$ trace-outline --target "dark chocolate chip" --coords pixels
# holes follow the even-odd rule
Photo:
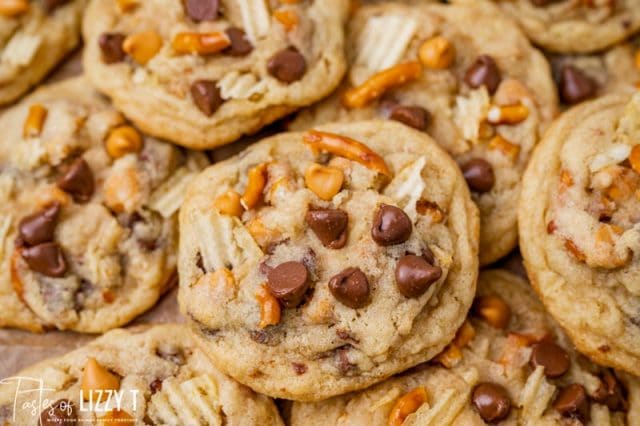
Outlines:
[[[162,390],[162,380],[158,379],[156,379],[152,381],[149,386],[150,389],[152,394],[154,394],[157,392]]]
[[[563,416],[577,419],[584,423],[588,422],[590,415],[590,404],[585,389],[582,385],[574,383],[567,386],[561,389],[558,395],[553,403],[553,407]]]
[[[488,55],[480,55],[466,72],[464,79],[469,86],[473,88],[478,88],[484,85],[490,94],[493,94],[497,89],[501,81],[501,73],[496,63],[492,57]]]
[[[102,61],[107,64],[117,63],[122,61],[126,58],[126,54],[122,47],[125,39],[125,35],[120,33],[103,33],[98,37],[98,42],[101,52]]]
[[[559,0],[530,0],[530,1],[534,6],[539,7],[543,7],[556,2],[561,1]]]
[[[492,165],[487,161],[481,158],[473,158],[461,166],[464,177],[470,189],[475,192],[482,193],[490,191],[493,187],[495,183],[495,176]]]
[[[533,347],[530,361],[533,367],[542,366],[544,367],[544,372],[547,377],[554,378],[560,377],[568,371],[570,366],[570,359],[568,353],[558,345],[552,342],[543,341],[534,345]]]
[[[292,362],[292,366],[296,375],[302,375],[306,373],[307,371],[307,367],[304,363]]]
[[[70,194],[76,202],[85,202],[90,199],[94,192],[94,177],[90,167],[83,158],[77,158],[67,169],[65,173],[57,180],[57,186],[64,191]]]
[[[286,307],[295,307],[301,302],[305,292],[309,286],[309,274],[307,269],[303,263],[294,261],[290,261],[281,264],[267,272],[267,285],[271,293]]]
[[[21,249],[21,255],[31,270],[52,277],[60,277],[64,276],[67,270],[67,265],[64,256],[60,247],[57,243],[45,243],[30,247]]]
[[[224,54],[225,53],[231,56],[244,56],[248,54],[253,50],[253,46],[247,37],[246,33],[242,29],[235,27],[230,27],[225,30],[225,32],[231,43],[229,47],[224,50]]]
[[[40,415],[40,425],[45,426],[56,426],[77,424],[78,420],[75,404],[71,401],[67,399],[60,399],[53,404],[42,411]]]
[[[185,13],[193,20],[197,22],[204,21],[212,21],[218,18],[219,0],[184,0]]]
[[[198,80],[191,84],[190,92],[194,103],[199,110],[207,116],[213,115],[223,103],[224,101],[221,96],[220,89],[216,86],[216,82],[211,80]]]
[[[270,75],[282,82],[287,83],[292,83],[302,78],[306,71],[306,61],[304,57],[295,47],[291,46],[280,51],[273,55],[267,62],[267,69]]]
[[[60,204],[56,202],[47,207],[22,219],[18,225],[19,235],[23,242],[31,246],[53,241],[55,229],[60,209]]]
[[[342,304],[351,308],[356,309],[366,306],[369,302],[370,289],[368,280],[364,273],[359,268],[351,267],[344,270],[331,278],[329,282],[329,288],[334,297]]]
[[[507,392],[502,386],[496,384],[484,382],[479,384],[474,388],[472,396],[472,402],[478,412],[484,421],[489,422],[495,422],[508,417],[511,409],[511,401]]]
[[[335,349],[335,360],[337,367],[341,374],[345,375],[353,372],[357,369],[357,365],[350,362],[348,354],[352,345],[346,345]]]
[[[412,231],[412,224],[411,220],[403,210],[397,207],[385,204],[381,204],[375,214],[371,232],[372,237],[375,242],[382,246],[388,246],[402,243],[408,240]]]
[[[397,287],[401,294],[408,298],[417,298],[424,294],[430,286],[438,280],[442,275],[442,271],[440,267],[429,264],[426,259],[420,256],[412,255],[405,255],[398,261],[395,271],[395,276]]]
[[[389,117],[393,120],[398,121],[410,127],[420,130],[425,130],[430,122],[430,113],[424,108],[417,106],[397,106],[392,109]]]
[[[333,249],[339,249],[345,246],[347,239],[348,215],[345,211],[338,209],[315,209],[307,211],[305,218],[306,222],[314,233],[324,246]]]
[[[626,395],[626,390],[620,382],[612,372],[606,369],[601,378],[601,383],[592,396],[593,399],[597,402],[605,405],[612,411],[627,411],[629,408],[629,404]]]
[[[559,82],[559,91],[563,102],[572,105],[584,101],[594,96],[597,90],[597,86],[596,82],[579,69],[571,65],[565,65],[561,71]]]

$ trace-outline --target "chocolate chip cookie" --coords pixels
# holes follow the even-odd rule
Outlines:
[[[44,78],[48,72],[62,60],[64,56],[78,45],[80,38],[81,17],[87,0],[5,0],[0,3],[0,105],[9,103],[17,99]]]
[[[640,93],[631,98],[627,95],[612,95],[572,108],[555,122],[536,151],[524,176],[523,195],[519,210],[520,246],[529,276],[547,308],[569,335],[578,349],[597,362],[639,374],[640,342]]]
[[[89,424],[120,425],[124,424],[167,425],[268,425],[278,426],[283,424],[275,405],[269,398],[258,394],[232,380],[213,367],[192,339],[186,327],[177,325],[163,325],[150,328],[119,329],[111,331],[86,346],[60,357],[44,361],[16,373],[15,377],[4,378],[0,387],[0,422],[4,425],[36,425]],[[44,389],[40,395],[37,389]]]
[[[0,150],[0,326],[40,331],[47,328],[68,329],[85,332],[102,332],[126,323],[152,306],[163,292],[176,281],[175,272],[177,257],[177,211],[182,201],[184,188],[193,176],[208,163],[203,154],[185,152],[172,145],[145,136],[132,126],[99,95],[92,90],[84,78],[80,77],[42,88],[0,116],[0,127],[3,131]]]
[[[640,8],[636,0],[494,0],[502,9],[516,20],[531,39],[537,44],[548,50],[563,53],[583,53],[599,51],[622,41],[629,36],[640,30]],[[473,0],[454,0],[461,3]]]
[[[528,284],[520,278],[505,271],[493,270],[480,273],[477,296],[471,314],[451,345],[430,364],[424,364],[366,390],[315,403],[294,403],[291,412],[291,426],[336,425],[421,425],[527,425],[610,424],[631,425],[636,423],[639,406],[640,386],[638,379],[591,363],[575,351],[563,332],[547,314]]]
[[[150,0],[123,7],[115,0],[94,0],[89,5],[84,21],[84,35],[86,42],[83,65],[93,85],[112,99],[116,107],[145,132],[194,149],[210,148],[230,142],[325,96],[337,86],[345,71],[343,24],[347,16],[348,2],[341,0],[324,0],[293,2],[283,2],[272,0]]]
[[[304,129],[323,122],[383,118],[395,121],[428,133],[457,159],[481,213],[480,263],[484,265],[499,259],[513,249],[517,242],[516,214],[521,174],[543,129],[556,112],[557,99],[549,66],[544,57],[532,47],[517,27],[493,5],[487,3],[456,6],[437,4],[414,6],[388,4],[360,7],[350,22],[348,34],[348,58],[351,67],[348,77],[340,89],[327,100],[301,113],[292,125],[292,129]]]
[[[453,338],[473,299],[477,269],[478,214],[456,163],[426,134],[388,120],[322,126],[303,133],[284,133],[260,141],[238,155],[205,170],[190,187],[180,214],[181,236],[179,262],[181,307],[214,363],[232,377],[267,395],[303,400],[317,400],[368,386],[434,356]]]
[[[593,54],[571,55],[551,54],[549,56],[561,101],[566,106],[571,106],[583,101],[607,94],[624,92],[631,93],[640,86],[640,37],[636,39],[613,47],[607,50]]]

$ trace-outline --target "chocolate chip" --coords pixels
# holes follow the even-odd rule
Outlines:
[[[470,189],[475,192],[482,193],[490,191],[493,187],[495,183],[495,177],[493,168],[489,162],[481,158],[473,158],[461,166],[464,177]]]
[[[389,117],[393,120],[398,121],[410,127],[420,130],[425,130],[429,123],[431,117],[429,112],[424,108],[417,106],[397,106],[392,109]]]
[[[184,0],[185,13],[193,20],[197,22],[202,21],[211,21],[217,19],[219,6],[219,0]]]
[[[280,51],[270,58],[267,63],[267,69],[270,75],[284,83],[290,83],[299,80],[306,73],[306,61],[304,57],[295,47],[291,46]]]
[[[347,239],[348,215],[345,211],[338,209],[315,209],[307,211],[304,219],[311,229],[324,246],[333,249],[339,249],[345,246]]]
[[[551,378],[556,378],[561,376],[567,372],[570,366],[570,358],[566,351],[558,345],[552,342],[543,341],[534,345],[532,351],[530,362],[535,369],[538,366],[543,366],[545,375]]]
[[[471,401],[484,421],[488,422],[495,422],[508,417],[511,407],[511,401],[506,390],[500,385],[485,382],[479,384],[474,388]]]
[[[556,2],[561,1],[559,0],[530,0],[531,3],[535,6],[539,7],[543,7]]]
[[[54,11],[59,7],[64,5],[70,1],[71,0],[44,0],[43,2],[44,10],[48,13],[50,13]]]
[[[572,105],[583,101],[594,96],[597,90],[597,86],[596,82],[580,70],[572,65],[565,65],[561,70],[559,82],[559,90],[561,98],[564,103]]]
[[[162,390],[162,380],[158,379],[156,379],[152,381],[149,386],[150,389],[152,394],[154,394],[157,392]]]
[[[435,265],[435,257],[433,253],[429,247],[425,245],[425,247],[422,251],[422,257],[431,265]],[[409,254],[411,253],[406,253]]]
[[[30,246],[53,241],[56,224],[60,209],[60,204],[56,202],[47,207],[22,219],[18,225],[19,235],[23,242]]]
[[[553,403],[553,407],[563,416],[577,419],[584,423],[588,422],[590,415],[590,406],[585,389],[582,385],[573,383],[561,389],[558,395]]]
[[[276,298],[282,302],[285,307],[295,307],[300,303],[304,294],[309,286],[309,274],[307,269],[303,263],[294,261],[290,261],[281,264],[270,270],[267,275],[267,284],[270,291]]]
[[[352,345],[346,345],[335,349],[335,360],[337,367],[341,374],[345,375],[354,371],[357,369],[357,365],[350,362],[348,354]]]
[[[440,267],[429,264],[425,258],[414,255],[405,255],[398,261],[395,271],[395,276],[397,287],[401,294],[408,298],[415,298],[419,297],[426,292],[428,288],[442,276],[442,271]]]
[[[60,277],[64,276],[67,270],[67,265],[60,246],[56,243],[44,243],[31,247],[22,249],[21,254],[30,269],[41,274],[52,277]]]
[[[40,425],[45,426],[55,426],[75,424],[79,421],[78,420],[75,404],[71,401],[67,399],[60,399],[53,404],[42,411],[40,415]]]
[[[328,285],[331,292],[336,299],[344,305],[354,309],[362,308],[368,304],[370,291],[368,279],[360,269],[355,267],[349,267],[331,278]]]
[[[397,207],[385,204],[381,204],[374,217],[371,233],[373,240],[381,246],[388,246],[402,243],[408,240],[412,231],[412,224],[411,220],[403,210]]]
[[[230,46],[223,51],[230,56],[244,56],[248,54],[253,50],[253,46],[247,37],[246,33],[242,30],[236,27],[230,27],[225,30],[225,32],[230,41]]]
[[[207,116],[213,115],[223,103],[224,101],[221,96],[220,89],[216,86],[216,82],[211,80],[198,80],[191,84],[190,92],[194,103],[199,110]]]
[[[117,63],[122,61],[126,58],[126,54],[124,51],[122,46],[125,39],[125,35],[120,33],[103,33],[98,37],[98,42],[101,52],[102,61],[107,64]]]
[[[85,202],[90,199],[94,192],[94,179],[93,174],[89,166],[85,160],[81,158],[78,158],[71,164],[63,175],[57,180],[57,186],[64,191],[70,194],[76,202]]]
[[[501,81],[501,74],[499,69],[493,58],[488,55],[480,55],[468,70],[466,71],[464,79],[469,86],[473,88],[478,88],[485,85],[490,94],[493,94],[497,89]]]
[[[629,408],[629,404],[626,395],[626,390],[613,373],[606,369],[601,378],[601,383],[592,396],[593,399],[597,402],[605,405],[612,411],[627,411]]]
[[[296,375],[301,375],[305,374],[307,370],[307,366],[304,363],[292,362],[292,366]]]

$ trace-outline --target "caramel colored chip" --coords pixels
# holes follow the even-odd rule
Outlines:
[[[115,128],[110,131],[105,142],[105,146],[108,153],[112,158],[116,159],[130,153],[137,153],[142,149],[143,143],[141,135],[136,129],[131,126],[126,125],[124,126],[120,126]]]
[[[492,326],[503,330],[508,324],[511,314],[511,310],[504,300],[498,296],[494,295],[489,295],[476,298],[473,309],[474,313]]]
[[[98,363],[95,358],[89,357],[86,362],[82,375],[81,386],[82,397],[85,401],[91,399],[95,400],[95,399],[100,397],[100,393],[97,391],[118,391],[120,387],[120,378]]]
[[[251,169],[248,173],[248,182],[244,192],[241,198],[241,202],[243,207],[248,210],[256,206],[262,199],[263,195],[263,191],[266,185],[267,163],[263,163]]]
[[[270,325],[276,325],[280,322],[281,314],[281,309],[278,300],[270,292],[266,284],[262,284],[258,289],[256,293],[256,298],[260,306],[261,320],[260,318],[259,328],[263,329]]]
[[[47,115],[47,109],[43,106],[39,104],[34,104],[30,106],[27,117],[24,123],[23,130],[23,137],[27,138],[39,136],[41,132],[45,122]]]
[[[30,6],[28,0],[0,0],[0,16],[12,18],[21,15],[25,13],[29,10]]]
[[[172,44],[174,51],[178,54],[184,54],[211,55],[222,51],[231,45],[231,41],[224,32],[213,31],[215,32],[198,33],[194,32],[186,32],[178,33],[174,38]]]
[[[158,52],[162,46],[163,41],[160,35],[154,31],[146,31],[143,32],[127,36],[123,43],[123,50],[135,61],[140,65],[144,65],[152,59]]]
[[[241,203],[241,196],[235,191],[231,190],[224,193],[217,197],[214,201],[214,206],[220,213],[232,216],[240,217],[244,210]]]
[[[394,405],[390,413],[388,421],[388,426],[401,426],[409,415],[417,411],[427,400],[427,394],[424,387],[417,387],[399,398]]]
[[[324,166],[314,163],[306,170],[304,177],[306,186],[317,195],[321,200],[329,201],[341,190],[344,180],[344,174],[340,169]]]
[[[441,36],[436,36],[425,41],[419,48],[418,55],[421,62],[426,68],[435,69],[444,69],[449,68],[455,59],[455,46],[448,40]]]

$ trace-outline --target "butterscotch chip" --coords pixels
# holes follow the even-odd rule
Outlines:
[[[268,395],[304,400],[319,400],[372,385],[392,374],[433,358],[454,336],[472,302],[477,264],[478,216],[463,178],[454,161],[425,134],[391,120],[321,126],[309,132],[283,133],[258,141],[237,155],[206,170],[191,185],[181,211],[180,296],[183,312],[198,329],[197,337],[217,365],[223,365],[227,374]],[[211,289],[212,299],[203,295],[203,278],[224,267],[234,273],[237,291]],[[428,199],[444,211],[456,211],[445,220],[434,221],[431,215],[417,213],[416,200]],[[241,194],[242,215],[228,214],[222,206],[237,198]],[[303,374],[292,370],[292,362],[305,365]],[[205,333],[204,328],[219,330],[214,334]],[[345,339],[335,330],[347,330]]]

